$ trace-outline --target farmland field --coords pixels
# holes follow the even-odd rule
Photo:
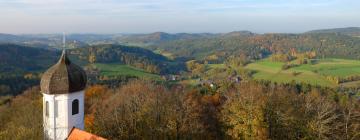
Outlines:
[[[286,63],[280,62],[272,62],[268,60],[264,59],[247,65],[246,68],[257,72],[253,76],[254,79],[271,80],[269,81],[285,83],[293,81],[300,82],[308,83],[314,85],[325,86],[329,86],[333,87],[339,85],[326,79],[326,76],[343,77],[351,76],[356,75],[360,75],[360,61],[355,60],[337,59],[321,59],[315,60],[315,64],[305,64],[285,70],[282,70],[282,66]],[[353,82],[349,85],[358,85]],[[294,73],[298,73],[295,76]],[[342,84],[346,85],[347,83]]]
[[[99,63],[95,64],[95,66],[100,69],[100,74],[106,76],[123,76],[121,75],[128,76],[135,76],[141,78],[159,79],[160,79],[160,76],[158,75],[149,73],[144,71],[144,70],[132,67],[127,65],[119,64],[102,64]]]

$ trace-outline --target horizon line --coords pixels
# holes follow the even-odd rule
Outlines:
[[[225,34],[235,32],[248,32],[256,34],[299,34],[306,33],[311,31],[322,30],[342,29],[353,28],[359,28],[360,30],[360,26],[346,26],[342,27],[324,28],[316,28],[299,32],[256,32],[248,30],[237,30],[221,32],[172,32],[162,31],[142,32],[117,32],[111,33],[91,32],[76,32],[70,33],[72,32],[67,32],[67,35],[127,35],[146,34],[160,33],[173,34]],[[62,32],[42,33],[12,33],[0,32],[0,34],[17,35],[61,35],[64,33]]]

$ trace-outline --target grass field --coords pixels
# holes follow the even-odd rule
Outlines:
[[[119,76],[123,75],[128,76],[135,76],[141,78],[147,78],[159,80],[160,78],[160,76],[158,75],[149,73],[144,71],[144,70],[132,67],[127,65],[119,64],[102,64],[97,63],[95,66],[100,69],[100,73],[101,75],[110,76]]]
[[[287,70],[282,70],[281,68],[284,63],[280,62],[273,62],[266,60],[261,60],[250,64],[245,67],[250,70],[254,70],[257,72],[253,76],[254,79],[259,79],[268,80],[281,83],[285,83],[290,82],[294,80],[298,82],[303,82],[308,83],[313,85],[328,86],[334,87],[338,85],[326,79],[325,76],[333,76],[344,77],[354,75],[360,75],[360,61],[355,60],[335,59],[324,59],[316,60],[316,63],[312,65],[310,64],[306,64],[291,68]],[[348,83],[355,86],[359,84],[353,84],[357,82]],[[299,74],[295,76],[293,74],[295,72]],[[342,84],[346,85],[347,83]]]
[[[164,56],[172,60],[174,59],[174,55],[172,53],[164,51],[158,49],[158,50],[153,51],[153,52]]]

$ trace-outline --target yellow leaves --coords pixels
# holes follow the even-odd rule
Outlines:
[[[166,126],[168,128],[171,130],[176,130],[177,124],[176,120],[168,120]]]
[[[204,95],[202,98],[202,102],[211,104],[215,106],[219,106],[221,102],[220,101],[221,97],[219,93],[217,93],[213,95]]]
[[[31,73],[28,73],[24,75],[24,78],[27,79],[33,79],[37,78],[37,76]]]
[[[288,62],[292,60],[293,59],[292,56],[291,56],[287,54],[273,54],[272,56],[271,54],[270,60],[276,62]]]
[[[208,56],[204,59],[212,61],[213,60],[218,60],[220,58],[215,54],[213,54]]]
[[[147,65],[146,67],[144,66],[145,67],[145,71],[152,73],[159,73],[160,71],[160,69],[155,65]]]
[[[97,97],[102,94],[106,92],[107,91],[107,87],[105,86],[99,85],[95,85],[93,86],[92,86],[88,88],[87,89],[85,92],[85,98]]]
[[[93,114],[87,114],[89,115],[85,115],[85,121],[84,119],[85,126],[87,129],[92,130],[92,129],[94,125],[94,118],[95,118]]]
[[[43,100],[44,99],[40,98],[36,100],[35,101],[34,103],[36,107],[37,105],[37,107],[42,109],[43,105]]]
[[[107,94],[109,89],[105,86],[101,85],[95,85],[87,88],[85,92],[85,113],[90,114],[92,114],[96,112],[96,104],[101,104],[102,101],[107,98],[109,94]]]
[[[263,92],[260,87],[243,85],[237,88],[240,89],[233,92],[228,95],[228,99],[223,108],[220,119],[228,128],[226,132],[228,135],[235,139],[266,139],[268,135],[267,132],[268,127],[265,122],[264,113],[264,105],[265,103],[264,98],[265,98],[262,94]]]
[[[34,87],[36,88],[31,88],[27,90],[21,95],[17,96],[11,100],[11,106],[6,106],[6,108],[0,108],[0,123],[1,121],[0,130],[0,139],[41,139],[43,130],[42,125],[42,102],[41,95],[39,92],[39,87]]]
[[[192,73],[196,75],[196,74],[200,74],[206,70],[205,65],[197,62],[196,60],[189,60],[191,61],[187,61],[186,64],[187,69],[192,72]]]
[[[89,63],[93,64],[94,63],[96,62],[96,55],[94,54],[90,54],[88,59]]]

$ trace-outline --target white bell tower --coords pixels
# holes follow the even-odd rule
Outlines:
[[[43,96],[43,117],[44,135],[44,139],[55,140],[65,140],[68,136],[73,127],[80,129],[84,129],[84,90],[86,86],[87,77],[84,70],[80,67],[72,63],[68,58],[65,49],[64,49],[60,59],[55,65],[50,68],[43,74],[40,85]],[[65,36],[64,38],[64,47],[65,45]]]
[[[72,93],[68,94],[54,95],[43,93],[44,113],[43,114],[44,121],[43,126],[44,124],[44,129],[45,139],[56,140],[65,140],[74,126],[79,129],[84,129],[84,91],[78,91],[80,92]]]

